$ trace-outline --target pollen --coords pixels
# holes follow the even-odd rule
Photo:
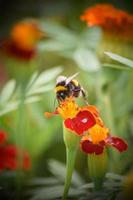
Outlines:
[[[107,128],[99,126],[97,123],[96,125],[89,130],[89,136],[92,141],[93,144],[97,144],[102,141],[103,141],[107,138],[109,131]]]
[[[58,111],[64,120],[65,119],[70,118],[74,118],[76,115],[80,110],[79,106],[78,106],[74,100],[74,98],[72,97],[70,97],[65,100],[66,101],[61,102],[61,103],[57,110],[58,110]]]

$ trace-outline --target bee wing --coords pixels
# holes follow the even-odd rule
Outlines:
[[[66,81],[67,77],[63,76],[59,76],[58,78],[57,76],[56,83],[58,83],[64,81]]]
[[[79,72],[75,73],[75,74],[71,76],[66,79],[66,85],[80,73]]]

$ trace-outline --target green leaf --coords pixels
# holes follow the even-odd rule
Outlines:
[[[41,26],[44,31],[45,32],[46,32],[48,36],[53,38],[59,41],[65,42],[66,40],[69,44],[69,42],[73,42],[75,39],[75,33],[74,35],[73,31],[70,30],[65,27],[60,25],[55,22],[54,22],[47,21],[43,22],[42,21]]]
[[[106,178],[110,178],[116,180],[120,180],[121,182],[124,178],[124,176],[118,174],[112,173],[106,173]]]
[[[112,68],[116,69],[123,70],[130,70],[132,69],[126,66],[114,64],[105,63],[101,65],[104,67]]]
[[[29,193],[34,195],[32,196],[33,197],[29,199],[32,200],[45,200],[43,199],[48,200],[53,199],[53,200],[57,199],[61,199],[63,191],[63,185],[58,185],[54,186],[47,187],[43,188],[45,187],[40,187],[36,189],[30,190]],[[75,190],[75,188],[71,188],[69,192],[69,195],[67,196],[74,197],[78,197],[78,196],[83,194],[86,193],[82,190],[76,188]]]
[[[39,87],[42,85],[43,85],[52,80],[62,71],[62,68],[60,67],[56,67],[48,70],[46,70],[39,75],[34,82],[34,85],[33,83],[32,88]]]
[[[43,186],[41,185],[55,185],[59,184],[59,181],[55,178],[51,177],[47,178],[43,178],[37,177],[39,178],[34,178],[29,181],[28,184],[28,185],[32,186],[39,185]]]
[[[52,40],[48,40],[40,43],[38,46],[40,50],[49,51],[60,51],[69,50],[69,49],[74,47],[73,43],[71,42],[69,43],[65,41],[63,42],[58,40],[50,39]]]
[[[28,91],[26,95],[28,96],[31,95],[35,95],[49,91],[53,89],[54,87],[54,85],[53,84],[50,84],[36,88],[32,88],[34,89]]]
[[[0,96],[0,102],[1,104],[5,103],[5,105],[7,101],[8,102],[13,94],[14,90],[15,90],[16,82],[15,80],[11,80],[8,82],[7,83],[2,90]]]
[[[84,42],[84,46],[88,47],[90,49],[96,49],[99,44],[99,41],[100,43],[102,33],[100,28],[96,27],[92,27],[94,28],[87,28],[87,31],[86,29],[83,33],[82,31],[81,38]]]
[[[53,175],[57,177],[60,181],[64,183],[66,171],[66,166],[63,164],[55,160],[51,160],[48,162],[49,168],[50,170]],[[82,185],[84,181],[83,180],[75,170],[72,177],[72,184],[76,186],[80,186]]]
[[[38,72],[37,72],[33,73],[33,75],[31,77],[27,86],[27,89],[29,89],[33,84],[37,78],[38,76]]]
[[[58,186],[53,186],[47,187],[43,188],[45,187],[39,187],[38,189],[34,189],[29,191],[32,195],[33,193],[33,197],[29,199],[32,200],[42,200],[46,199],[44,200],[52,199],[56,199],[60,197],[61,197],[63,190],[63,185],[56,185]]]
[[[40,96],[32,96],[27,98],[26,98],[24,102],[26,104],[35,102],[41,100]]]
[[[35,102],[41,100],[40,95],[49,90],[53,89],[54,85],[49,83],[50,84],[45,84],[53,80],[62,70],[62,68],[60,67],[55,67],[55,68],[47,70],[43,72],[42,72],[39,76],[37,72],[34,73],[30,79],[28,84],[26,88],[25,94],[25,98],[24,103],[26,104]],[[16,83],[13,79],[6,84],[1,93],[0,100],[1,107],[0,108],[0,116],[5,115],[5,114],[14,110],[17,109],[20,103],[20,90],[19,85],[17,88],[16,85]],[[15,91],[15,86],[16,88],[16,90]]]
[[[133,61],[124,57],[121,56],[113,53],[111,52],[105,52],[105,54],[114,60],[119,62],[123,64],[128,66],[129,67],[133,69]]]
[[[17,108],[19,104],[19,102],[17,101],[13,101],[15,102],[11,102],[5,105],[4,108],[3,107],[0,111],[0,116],[2,116],[8,113],[9,112],[13,111],[13,110],[17,109]]]
[[[92,51],[86,48],[87,49],[83,48],[79,48],[81,49],[77,49],[74,54],[74,56],[73,54],[74,59],[80,68],[86,71],[92,72],[94,71],[98,71],[100,67],[100,63],[95,53]]]

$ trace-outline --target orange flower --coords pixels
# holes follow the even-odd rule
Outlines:
[[[87,9],[81,17],[81,20],[86,21],[89,26],[100,26],[103,30],[108,32],[111,33],[118,34],[123,37],[128,37],[133,38],[133,15],[131,15],[121,10],[114,7],[110,4],[98,4],[94,6]]]
[[[98,124],[97,124],[90,129],[89,129],[88,133],[82,137],[80,144],[81,150],[88,154],[96,154],[98,155],[103,153],[105,147],[108,146],[112,146],[114,147],[120,152],[126,151],[128,147],[127,143],[121,138],[110,135],[108,128],[99,126]]]
[[[82,137],[81,139],[80,146],[82,150],[86,153],[91,154],[95,153],[96,154],[102,154],[105,147],[107,146],[111,146],[115,147],[118,151],[123,152],[121,151],[126,151],[128,147],[127,143],[122,139],[121,138],[110,135],[109,130],[110,129],[106,128],[102,120],[96,107],[92,105],[89,105],[81,107],[76,103],[74,98],[73,97],[69,97],[60,103],[60,104],[56,109],[56,111],[51,113],[46,112],[45,115],[48,118],[54,115],[60,114],[64,121],[64,125],[67,129],[73,133],[76,133],[77,135]]]
[[[36,42],[42,37],[42,33],[39,29],[39,28],[36,23],[26,23],[22,22],[24,23],[19,23],[14,26],[11,31],[11,39],[14,43],[15,44],[19,47],[18,48],[25,50],[32,50],[35,46]]]
[[[79,107],[74,98],[73,97],[69,97],[60,103],[60,104],[56,109],[56,111],[51,113],[46,112],[45,115],[48,118],[52,116],[52,115],[61,114],[59,115],[63,118],[65,127],[75,133],[79,135],[81,135],[86,131],[96,124],[98,124],[103,127],[103,123],[100,117],[99,118],[99,113],[96,107],[91,105],[87,106]]]
[[[43,34],[39,28],[39,26],[34,22],[21,22],[16,24],[12,27],[12,29],[10,35],[11,36],[7,39],[2,41],[2,48],[3,52],[10,56],[25,60],[29,60],[35,56],[36,52],[36,44],[38,40],[42,38]]]

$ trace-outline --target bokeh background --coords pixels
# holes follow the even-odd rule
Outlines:
[[[69,199],[107,199],[131,199],[132,197],[123,197],[122,192],[125,195],[130,194],[133,186],[133,160],[132,156],[133,152],[133,68],[132,60],[133,58],[133,35],[124,39],[120,34],[113,34],[111,29],[108,37],[100,26],[90,28],[80,18],[86,8],[96,5],[98,3],[109,3],[118,8],[132,15],[133,0],[112,0],[108,1],[88,0],[37,0],[16,0],[8,1],[0,0],[0,6],[0,87],[1,91],[0,96],[0,130],[5,132],[7,136],[6,145],[12,144],[28,153],[31,164],[23,170],[16,167],[1,167],[0,176],[0,199],[32,199],[36,200],[47,199],[57,199],[61,197],[62,193],[65,174],[65,163],[66,159],[65,150],[65,146],[63,142],[62,123],[60,117],[54,117],[48,120],[44,116],[44,112],[54,110],[56,105],[54,89],[57,77],[61,74],[66,76],[70,76],[77,72],[80,72],[77,79],[87,92],[87,98],[90,104],[98,106],[103,119],[113,134],[122,137],[127,140],[129,146],[128,151],[120,155],[115,151],[113,152],[116,158],[116,163],[110,162],[107,178],[109,185],[105,190],[98,194],[92,193],[91,185],[85,185],[91,182],[86,161],[86,155],[79,150],[78,153],[75,167],[76,171],[74,175],[71,189]],[[36,36],[34,45],[33,43],[29,46],[30,53],[26,54],[22,51],[17,52],[16,46],[10,46],[13,33],[13,28],[17,24],[23,22],[36,25],[37,33],[41,34]],[[25,43],[19,36],[17,41],[22,48],[23,44],[27,49],[27,42],[32,36],[32,31],[23,36],[28,38]],[[125,26],[124,21],[123,24],[129,32],[132,27]],[[115,54],[106,54],[103,52],[111,52]],[[22,33],[20,30],[14,37]],[[22,158],[21,152],[17,159]],[[80,103],[85,103],[80,98]],[[121,57],[116,57],[117,53]],[[84,185],[81,189],[77,189]]]

